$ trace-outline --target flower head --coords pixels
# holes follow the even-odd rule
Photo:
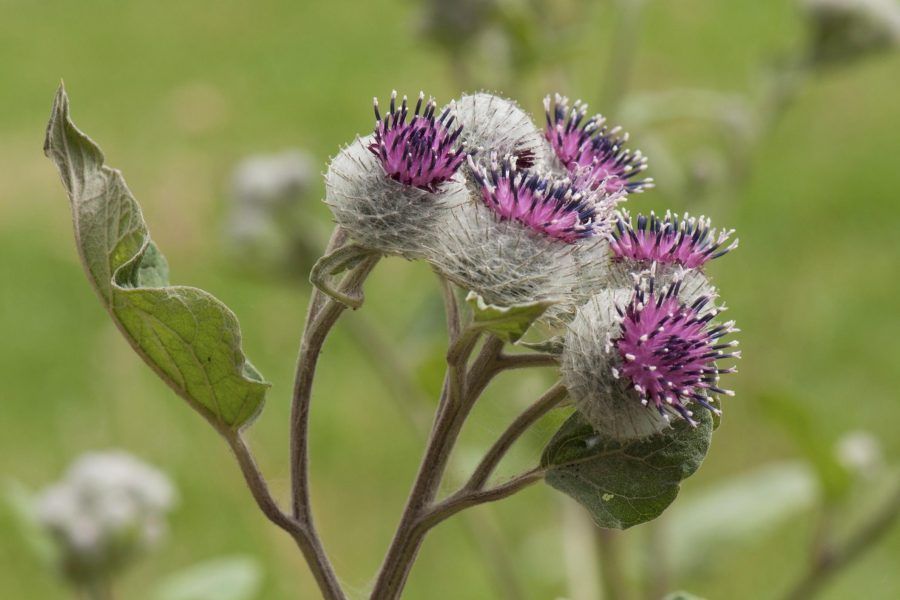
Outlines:
[[[52,536],[59,549],[65,573],[75,581],[88,581],[98,577],[107,577],[115,570],[125,565],[137,554],[156,543],[166,528],[165,516],[175,501],[175,492],[166,475],[123,452],[86,453],[70,467],[63,479],[44,490],[37,499],[37,515],[40,523]]]
[[[687,271],[659,289],[652,271],[635,275],[633,288],[609,288],[598,292],[576,310],[565,337],[561,361],[562,378],[578,410],[598,431],[618,440],[639,439],[655,434],[669,427],[672,414],[695,424],[690,406],[693,402],[715,411],[714,394],[732,394],[718,386],[719,374],[735,371],[717,367],[716,360],[739,357],[740,353],[730,351],[736,343],[719,343],[722,337],[736,330],[733,323],[713,324],[712,319],[721,309],[712,305],[715,291],[698,271]]]
[[[481,189],[482,201],[502,220],[514,220],[537,232],[568,243],[573,243],[579,239],[593,236],[606,225],[606,219],[601,210],[602,205],[596,204],[590,192],[585,193],[574,188],[569,180],[554,180],[543,177],[533,172],[517,170],[514,158],[507,157],[500,161],[493,154],[490,168],[478,165],[470,159],[471,172]]]
[[[547,122],[545,134],[559,160],[580,185],[610,193],[620,192],[635,193],[652,186],[652,179],[637,179],[638,175],[646,169],[647,161],[640,151],[632,151],[623,147],[630,137],[619,127],[609,127],[604,116],[598,115],[587,118],[587,105],[578,100],[570,107],[568,99],[557,94],[552,98],[548,95],[544,101]]]
[[[634,221],[626,210],[620,212],[612,229],[610,247],[614,256],[621,259],[679,265],[688,268],[699,268],[709,261],[724,255],[738,246],[738,240],[729,241],[735,230],[723,230],[718,232],[710,226],[710,220],[703,217],[695,218],[685,214],[681,218],[669,212],[661,219],[652,212],[649,217],[639,214]]]
[[[482,92],[463,96],[448,106],[451,114],[463,128],[461,137],[466,143],[467,147],[486,152],[494,152],[499,156],[514,156],[517,164],[521,169],[544,165],[551,153],[547,143],[529,115],[513,101],[491,94]]]
[[[646,286],[643,281],[636,284],[632,298],[625,307],[615,307],[621,319],[619,334],[610,341],[618,355],[620,366],[614,367],[613,376],[625,378],[639,397],[642,405],[655,407],[659,412],[674,411],[693,424],[692,413],[686,406],[692,401],[712,411],[719,411],[709,403],[711,394],[733,395],[732,391],[719,388],[719,374],[733,372],[733,369],[719,369],[716,360],[740,357],[740,352],[731,350],[737,345],[736,341],[720,343],[720,338],[735,331],[734,323],[712,324],[712,320],[719,312],[709,296],[700,296],[687,305],[679,298],[680,280],[660,290],[654,288],[654,281],[651,276]]]
[[[389,112],[382,119],[377,99],[373,99],[376,119],[374,138],[367,148],[380,160],[386,174],[394,180],[429,191],[435,191],[437,186],[453,177],[467,155],[463,147],[455,144],[462,131],[462,126],[452,129],[454,119],[446,108],[439,117],[435,116],[436,105],[433,98],[424,103],[424,93],[420,93],[412,117],[407,120],[410,115],[406,96],[397,108],[397,94],[395,90],[391,96]]]

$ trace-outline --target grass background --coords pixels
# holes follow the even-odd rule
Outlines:
[[[300,145],[312,151],[323,166],[340,145],[371,126],[370,97],[423,89],[443,100],[460,94],[440,53],[415,35],[416,4],[391,0],[313,2],[212,0],[143,2],[0,0],[0,476],[38,487],[56,478],[74,456],[89,449],[122,447],[171,473],[182,495],[167,545],[124,577],[120,597],[142,598],[154,580],[204,558],[237,553],[256,555],[266,567],[262,598],[316,597],[311,580],[288,537],[269,525],[255,508],[223,443],[139,362],[110,323],[84,280],[73,246],[68,208],[58,178],[39,150],[52,96],[59,79],[65,77],[76,121],[101,143],[111,164],[123,170],[173,268],[173,281],[205,287],[233,308],[241,320],[246,352],[273,385],[265,412],[249,434],[276,493],[287,489],[287,423],[291,375],[307,292],[303,285],[247,276],[225,261],[221,239],[224,181],[242,155]],[[742,247],[712,269],[740,327],[745,354],[733,399],[706,465],[685,487],[685,495],[768,461],[799,456],[798,446],[766,416],[756,399],[777,390],[813,411],[815,429],[828,439],[855,428],[877,434],[889,459],[898,456],[900,321],[898,310],[900,239],[896,230],[900,117],[900,58],[887,56],[811,81],[756,155],[747,188],[708,207],[716,221],[739,229]],[[418,459],[421,442],[399,425],[403,418],[344,329],[339,326],[324,355],[312,417],[312,470],[316,516],[338,571],[354,592],[364,592],[388,543]],[[685,0],[647,4],[632,86],[639,93],[691,86],[743,92],[758,84],[758,65],[801,42],[802,23],[792,2]],[[804,564],[813,516],[800,514],[790,525],[715,554],[704,569],[678,576],[672,584],[710,598],[776,598]],[[402,343],[426,386],[433,388],[439,366],[432,358],[442,341],[427,269],[392,259],[381,265],[367,288],[367,311]],[[565,595],[557,494],[537,486],[491,509],[530,599]],[[408,598],[493,598],[491,581],[463,526],[449,521],[429,537],[408,588]],[[900,531],[894,530],[870,555],[838,578],[823,597],[900,597]],[[587,8],[583,19],[591,35],[560,59],[572,75],[565,93],[590,99],[599,93],[600,77],[614,23],[610,2]],[[21,547],[8,516],[0,518],[0,590],[5,598],[64,598],[65,590]],[[463,463],[547,383],[542,375],[507,376],[489,395],[463,439]],[[653,191],[634,201],[634,209],[661,208],[668,200]],[[535,460],[546,426],[512,463]],[[537,112],[544,89],[518,100]]]

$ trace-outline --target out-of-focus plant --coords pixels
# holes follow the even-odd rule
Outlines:
[[[307,272],[312,265],[309,260],[321,243],[320,236],[327,240],[327,231],[320,231],[315,218],[311,218],[309,196],[315,174],[314,159],[307,153],[296,148],[275,154],[250,156],[241,161],[234,169],[230,183],[228,212],[225,228],[225,237],[230,250],[239,264],[257,269],[271,265],[275,271]]]
[[[168,478],[159,471],[122,452],[88,453],[79,458],[69,469],[62,480],[43,490],[37,497],[37,520],[52,538],[56,547],[60,570],[71,584],[97,598],[110,597],[113,578],[137,557],[158,544],[166,530],[166,514],[172,507],[175,499],[174,490]]]
[[[168,533],[167,517],[177,500],[175,487],[164,473],[123,451],[86,452],[75,460],[60,480],[37,492],[29,492],[22,483],[10,482],[6,490],[6,503],[19,524],[23,542],[47,569],[59,575],[77,596],[95,600],[112,600],[115,596],[116,583],[126,569],[160,546]],[[166,577],[148,597],[158,600],[248,600],[257,594],[261,581],[261,570],[257,561],[249,557],[229,557],[198,564]]]
[[[414,107],[394,94],[385,110],[375,104],[375,133],[353,141],[333,159],[326,176],[326,201],[337,224],[325,253],[311,269],[314,291],[300,345],[290,427],[291,506],[285,511],[271,494],[242,435],[262,409],[268,384],[242,353],[237,317],[204,290],[169,284],[167,262],[151,240],[138,205],[119,172],[107,166],[100,148],[74,125],[62,87],[54,100],[44,150],[58,168],[73,208],[76,243],[90,283],[131,346],[167,384],[214,427],[233,451],[252,495],[262,512],[295,540],[325,598],[347,597],[317,534],[310,502],[308,432],[313,383],[321,348],[342,312],[363,306],[362,283],[385,256],[428,262],[435,273],[444,299],[448,337],[444,383],[423,457],[399,524],[372,588],[372,599],[398,599],[429,530],[469,507],[503,499],[541,480],[580,502],[600,527],[623,529],[655,519],[674,501],[682,482],[700,467],[721,414],[720,397],[733,395],[719,380],[735,370],[721,363],[737,357],[734,321],[722,321],[718,292],[704,273],[704,265],[737,246],[731,231],[718,231],[704,218],[629,214],[619,206],[631,195],[650,187],[644,155],[627,147],[627,135],[598,115],[589,117],[586,105],[558,96],[546,98],[546,128],[542,131],[511,101],[484,93],[461,97],[441,110],[421,93]],[[509,369],[558,368],[556,382],[500,434],[456,491],[439,498],[439,490],[461,429],[493,377]],[[506,481],[492,481],[497,467],[520,437],[568,398],[575,408],[546,446],[539,463]]]

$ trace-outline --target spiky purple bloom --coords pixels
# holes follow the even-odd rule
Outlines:
[[[397,104],[397,94],[395,90],[391,96],[389,113],[382,118],[377,98],[373,99],[376,122],[373,142],[367,147],[380,161],[387,175],[396,181],[432,192],[436,191],[437,186],[453,177],[467,155],[463,145],[455,146],[463,127],[451,130],[454,119],[446,108],[439,117],[435,117],[436,104],[432,98],[425,102],[424,92],[419,94],[414,113],[408,123],[409,111],[407,99],[405,95],[398,109]]]
[[[502,220],[515,220],[535,231],[568,243],[597,234],[606,223],[599,211],[598,206],[590,196],[574,188],[569,180],[551,180],[528,170],[521,171],[516,168],[515,159],[505,158],[498,162],[494,154],[489,168],[476,164],[470,157],[469,162],[475,179],[481,188],[483,202]]]
[[[602,115],[597,115],[587,118],[587,105],[579,100],[570,107],[567,98],[557,94],[552,98],[548,95],[544,101],[546,120],[545,136],[552,146],[557,157],[579,184],[594,189],[601,189],[607,193],[627,192],[635,193],[652,186],[652,179],[638,179],[639,174],[646,169],[647,161],[640,151],[632,151],[624,147],[629,137],[619,126],[610,127]]]
[[[712,394],[734,395],[731,390],[719,388],[719,374],[736,372],[734,368],[720,369],[716,364],[716,360],[740,357],[740,351],[732,351],[738,342],[719,343],[720,338],[736,330],[733,321],[715,325],[712,320],[719,311],[708,296],[700,296],[688,306],[679,299],[681,283],[676,282],[659,291],[655,290],[652,278],[647,288],[637,284],[631,302],[625,307],[616,309],[622,319],[620,335],[611,341],[620,355],[621,367],[612,374],[619,378],[627,378],[645,406],[653,405],[662,414],[674,411],[692,424],[696,424],[687,405],[693,401],[718,414],[719,410],[709,403]]]
[[[616,258],[680,265],[687,268],[699,268],[709,261],[724,255],[738,246],[738,240],[729,241],[735,230],[723,230],[717,233],[711,226],[711,221],[703,216],[696,218],[685,214],[681,217],[668,212],[662,219],[651,213],[649,217],[639,214],[634,221],[626,211],[621,211],[612,230],[610,248]]]

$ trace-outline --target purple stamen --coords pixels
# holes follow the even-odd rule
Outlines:
[[[657,292],[653,291],[652,278],[650,288],[645,288],[638,284],[629,304],[619,311],[622,316],[620,336],[612,341],[621,358],[621,365],[614,371],[618,378],[626,377],[645,406],[652,406],[663,414],[675,412],[696,426],[687,405],[692,401],[714,412],[719,412],[710,402],[713,394],[734,395],[732,391],[721,388],[718,384],[720,374],[735,372],[733,368],[719,369],[714,361],[729,358],[740,358],[740,352],[725,352],[725,348],[734,348],[738,342],[720,344],[715,341],[726,333],[736,332],[733,321],[710,328],[709,322],[719,310],[712,308],[705,314],[699,313],[711,299],[704,297],[689,306],[679,301],[680,282],[676,282]]]
[[[700,268],[707,262],[725,254],[738,246],[738,239],[730,240],[734,230],[725,230],[718,232],[710,227],[710,220],[703,217],[695,218],[685,214],[681,218],[668,212],[662,219],[651,213],[649,217],[639,214],[635,222],[626,211],[621,211],[611,233],[610,247],[617,258],[639,261],[653,261],[663,264],[676,264],[689,268]]]
[[[605,224],[605,220],[598,209],[602,208],[590,196],[574,188],[569,180],[553,180],[542,177],[532,172],[516,170],[515,160],[508,157],[499,162],[493,155],[490,168],[478,165],[470,158],[469,163],[475,179],[481,187],[483,202],[502,220],[515,220],[538,232],[569,243],[597,234]]]
[[[635,193],[652,186],[652,179],[635,179],[646,168],[647,161],[640,151],[633,151],[623,148],[629,137],[620,127],[609,127],[601,114],[587,118],[587,105],[578,100],[570,108],[568,99],[557,94],[552,98],[548,95],[544,101],[547,122],[545,135],[559,159],[579,185],[610,194],[621,192]]]
[[[373,104],[376,121],[373,142],[367,147],[380,161],[387,175],[394,180],[432,192],[436,191],[438,185],[452,178],[468,154],[463,145],[455,146],[462,128],[451,131],[452,118],[448,120],[446,111],[435,120],[436,105],[433,98],[424,103],[424,93],[419,94],[412,118],[407,122],[409,114],[407,98],[403,97],[399,111],[396,104],[396,90],[391,95],[390,112],[382,118],[376,97]]]

